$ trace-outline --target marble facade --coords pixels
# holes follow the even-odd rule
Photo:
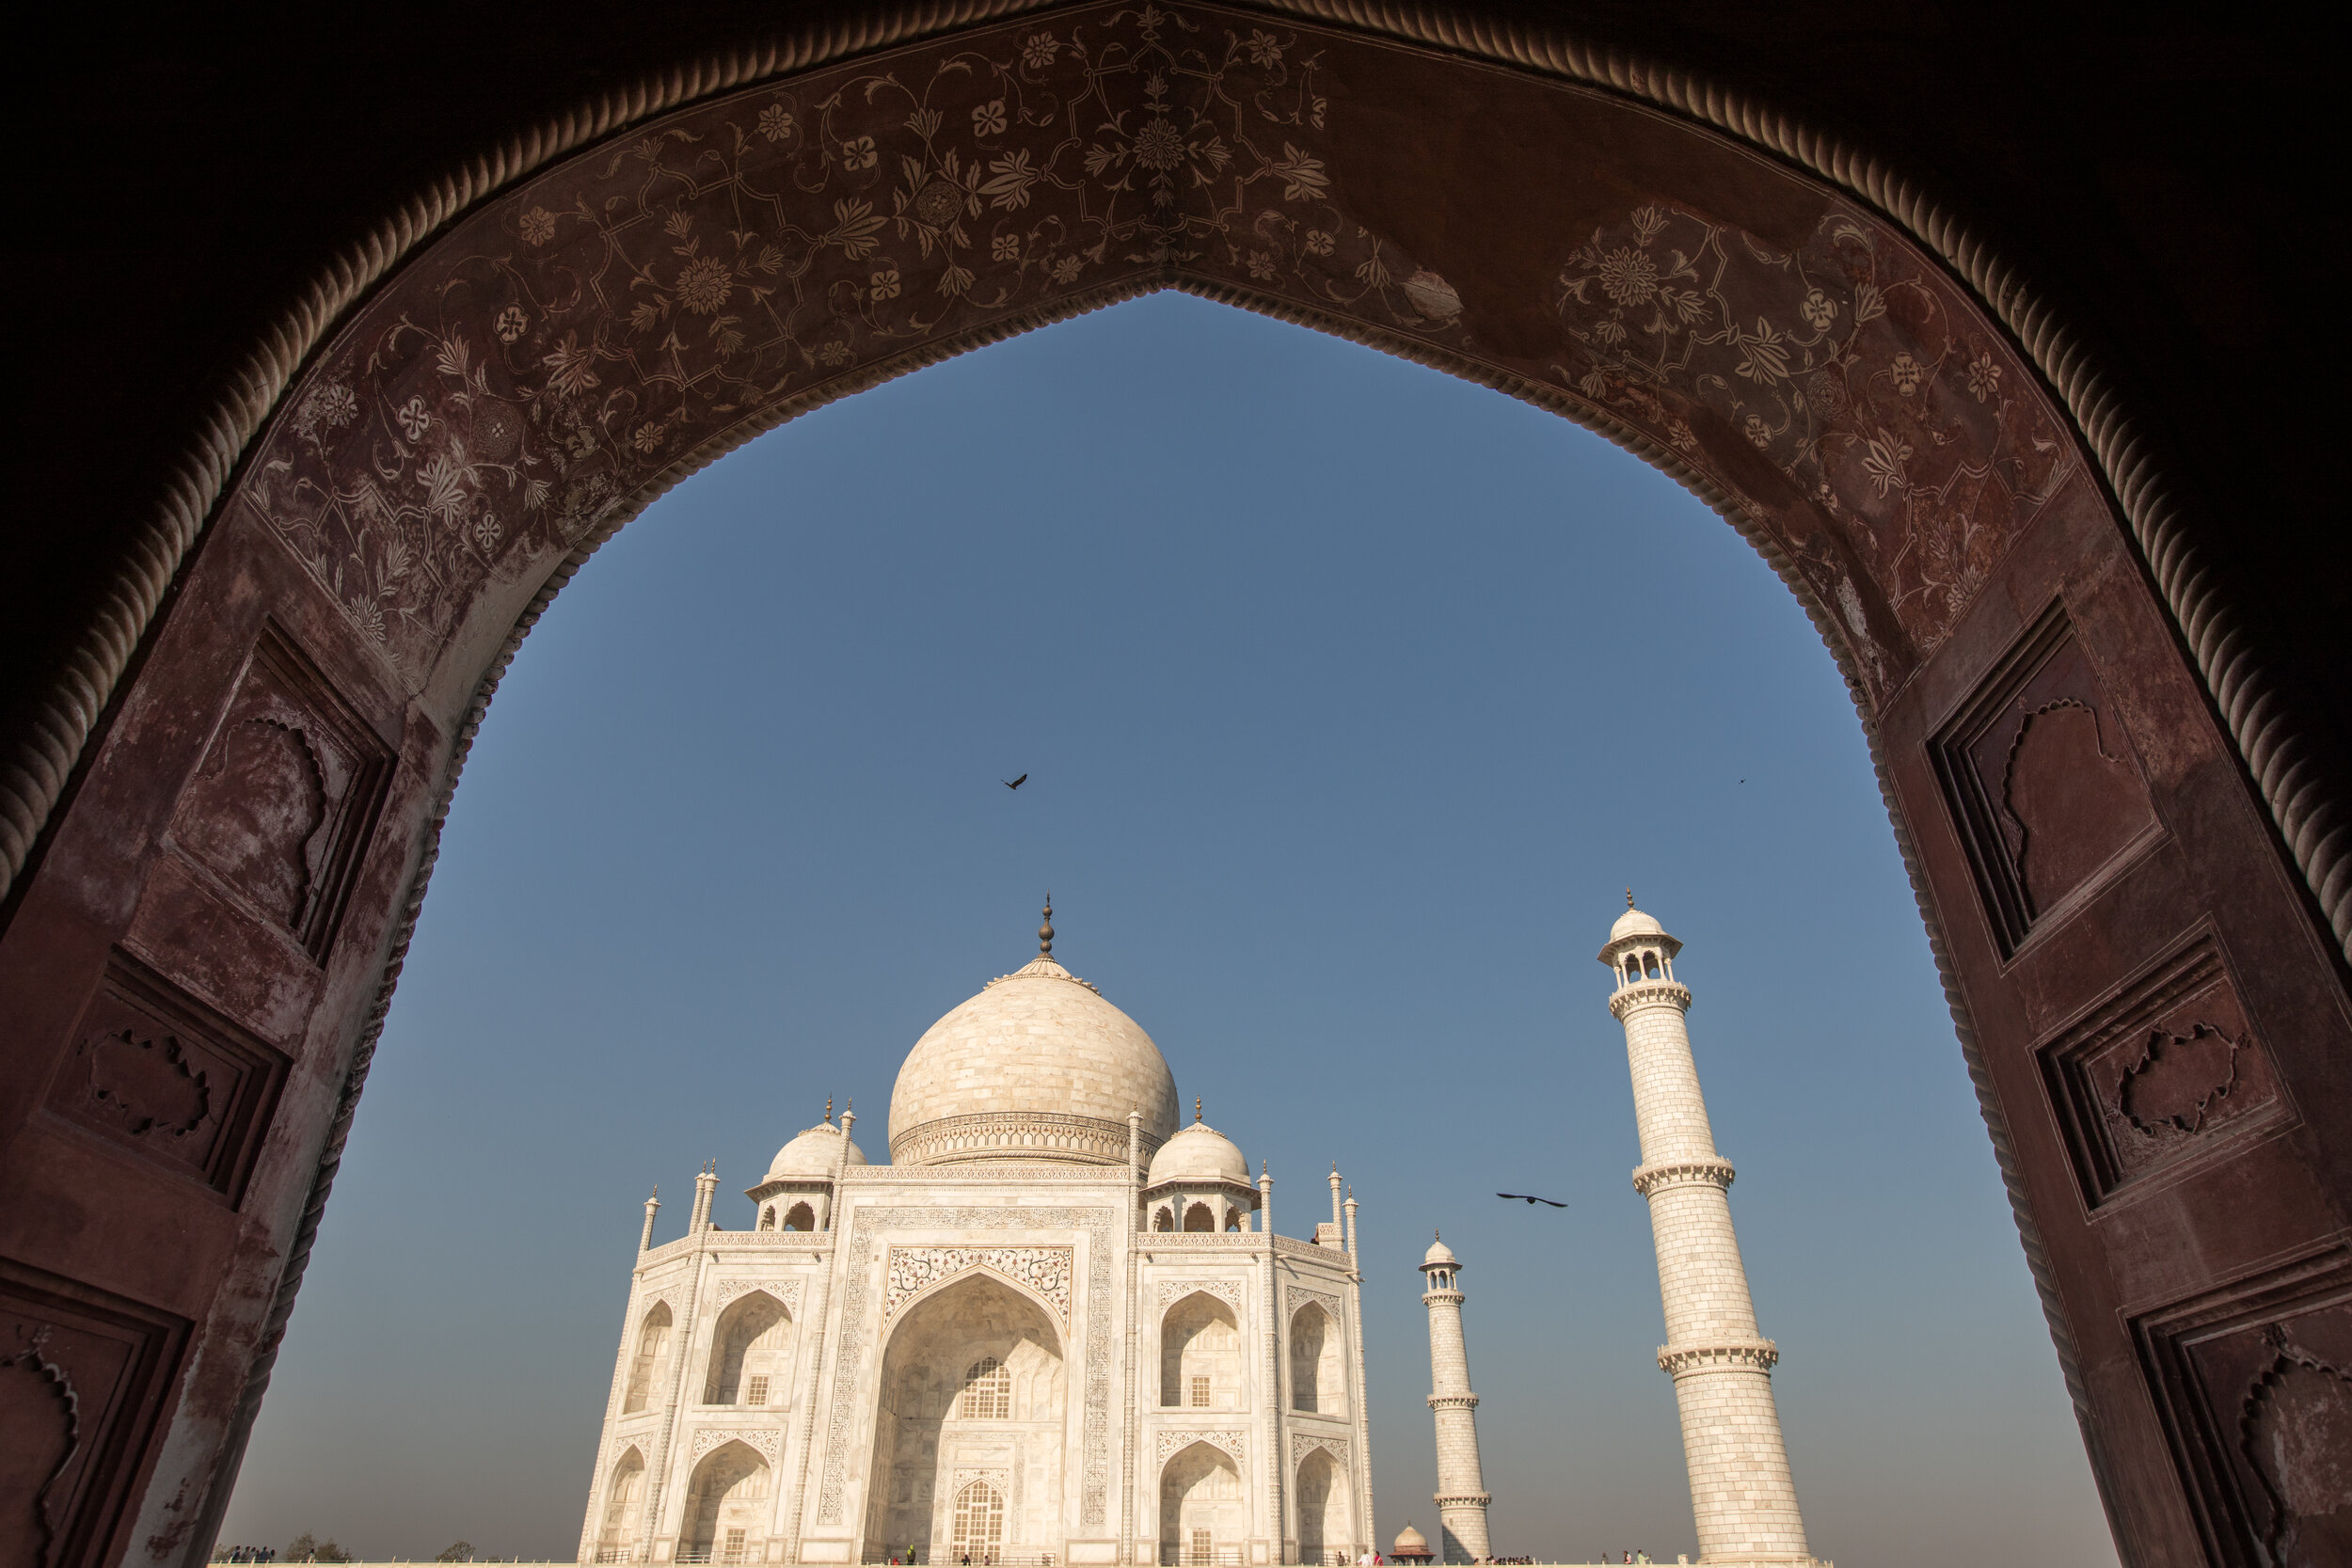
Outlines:
[[[1050,957],[1050,925],[1038,959],[946,1015],[911,1053],[893,1097],[890,1164],[868,1164],[853,1140],[854,1115],[827,1118],[788,1142],[757,1185],[749,1227],[722,1229],[712,1216],[718,1176],[702,1172],[685,1236],[655,1246],[649,1202],[579,1550],[580,1562],[973,1562],[1089,1563],[1350,1561],[1374,1541],[1353,1203],[1308,1242],[1273,1233],[1271,1176],[1251,1177],[1239,1148],[1198,1118],[1180,1129],[1172,1076],[1148,1035]]]

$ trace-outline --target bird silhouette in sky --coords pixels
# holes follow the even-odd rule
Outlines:
[[[1012,781],[1001,781],[1009,789],[1016,790],[1025,783],[1029,775],[1025,772]]]
[[[1497,1193],[1497,1196],[1507,1199],[1522,1200],[1531,1206],[1539,1202],[1557,1208],[1566,1208],[1566,1203],[1529,1195]]]

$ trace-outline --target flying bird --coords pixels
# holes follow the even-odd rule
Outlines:
[[[1497,1196],[1507,1199],[1522,1200],[1531,1206],[1539,1202],[1557,1208],[1566,1208],[1566,1203],[1529,1195],[1497,1193]]]
[[[1017,790],[1026,780],[1028,774],[1025,772],[1012,781],[1001,781],[1009,789]]]

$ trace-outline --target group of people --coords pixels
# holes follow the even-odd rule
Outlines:
[[[225,1552],[216,1552],[213,1560],[216,1562],[259,1564],[273,1562],[278,1558],[278,1548],[237,1545],[229,1547]]]

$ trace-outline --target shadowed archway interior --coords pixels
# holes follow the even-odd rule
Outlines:
[[[482,200],[387,276],[312,357],[247,449],[0,942],[0,997],[38,1049],[12,1068],[40,1116],[13,1131],[4,1286],[49,1331],[27,1365],[91,1398],[33,1522],[57,1562],[201,1560],[302,1271],[464,754],[508,653],[584,556],[676,478],[793,414],[977,344],[1152,289],[1178,288],[1376,344],[1589,422],[1677,477],[1740,528],[1806,606],[1854,691],[2106,1500],[2129,1562],[2251,1561],[2307,1548],[2344,1510],[2315,1455],[2236,1434],[2334,1417],[2352,1323],[2344,1166],[2315,1132],[2349,1117],[2343,975],[2310,900],[2330,892],[2258,760],[2240,756],[2185,647],[2177,559],[2142,556],[2114,465],[1980,296],[1883,210],[1691,118],[1528,64],[1218,7],[1078,7],[969,27],[771,76],[641,121]]]

